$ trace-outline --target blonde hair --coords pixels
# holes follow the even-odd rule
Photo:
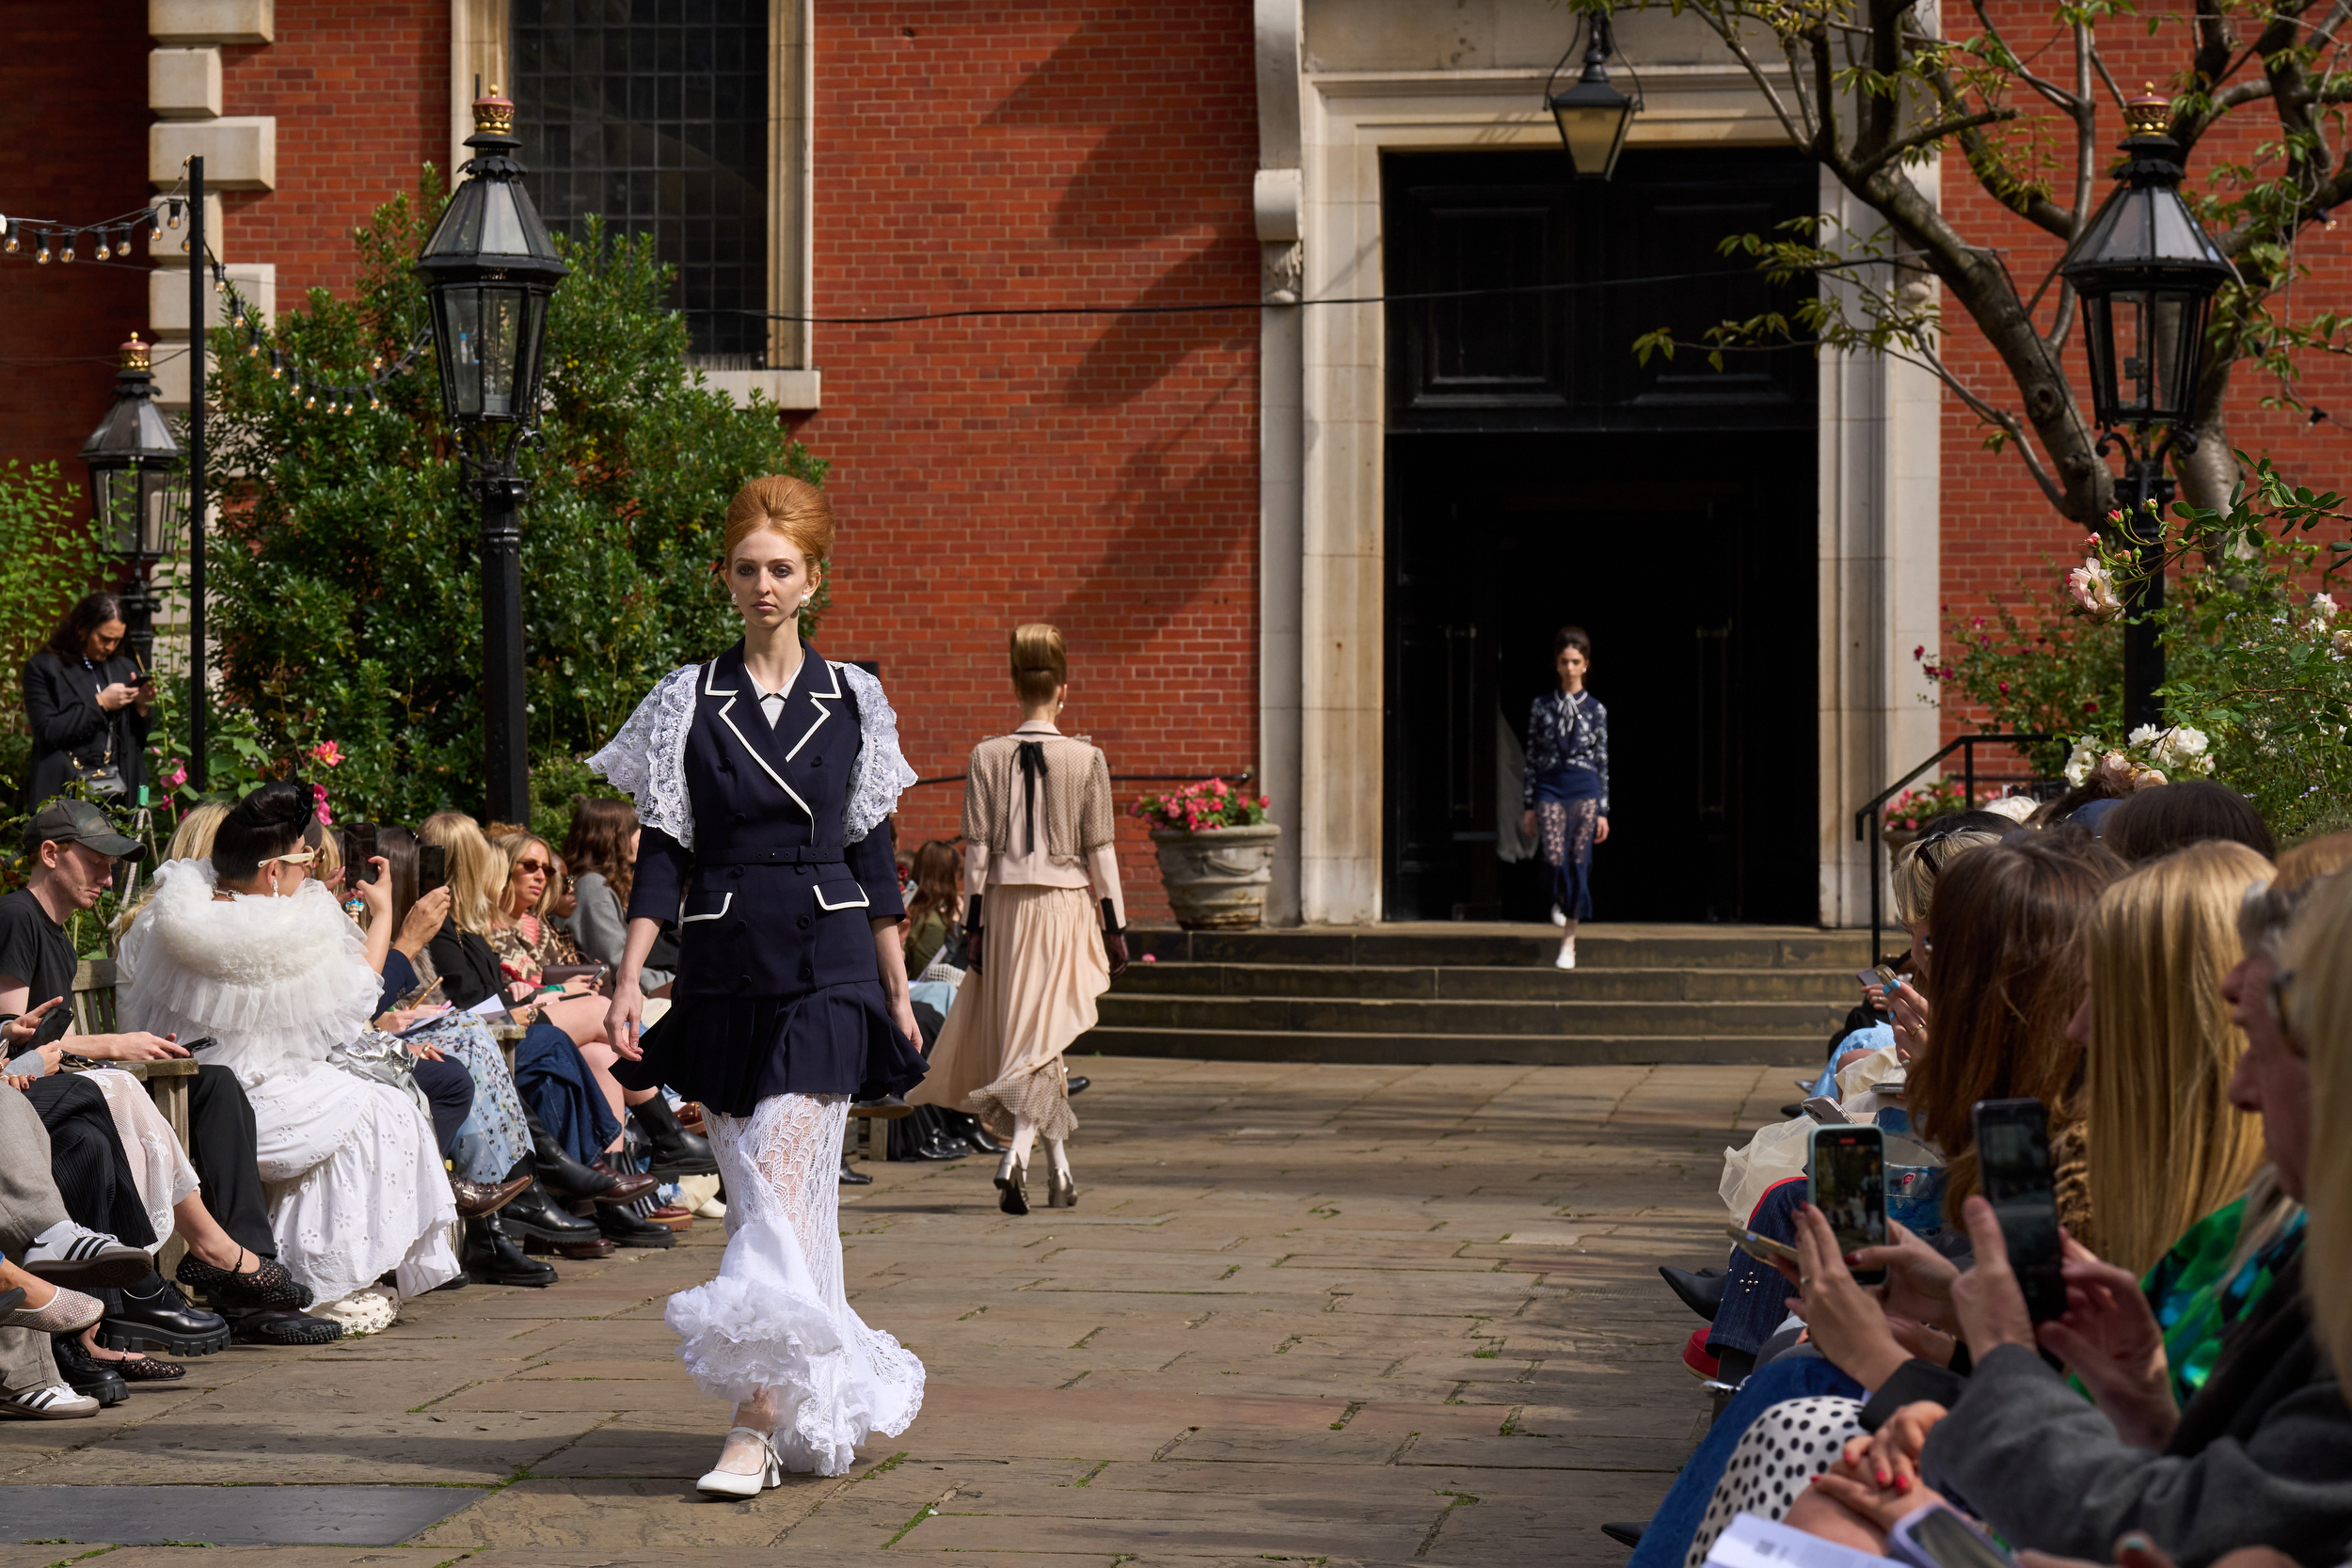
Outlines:
[[[2233,841],[2210,839],[2160,858],[2104,891],[2090,919],[2092,1022],[2087,1066],[2090,1197],[2106,1259],[2137,1275],[2153,1266],[2196,1221],[2245,1193],[2265,1158],[2259,1120],[2229,1103],[2229,1083],[2249,1043],[2222,995],[2222,979],[2243,956],[2236,916],[2248,884],[2264,880],[2271,868],[2258,852]]]
[[[1067,684],[1067,648],[1061,632],[1050,624],[1034,623],[1016,626],[1009,638],[1010,670],[1017,696],[1025,705],[1051,701],[1057,689]]]
[[[2307,1179],[2306,1293],[2312,1306],[2313,1327],[2341,1379],[2352,1370],[2352,1139],[2336,1134],[2352,1122],[2352,875],[2338,872],[2314,885],[2288,935],[2288,969],[2296,978],[2288,995],[2289,1026],[2308,1053],[2312,1079],[2310,1164]]]
[[[2344,832],[2305,841],[2280,853],[2277,860],[2277,885],[2284,889],[2299,888],[2352,863],[2352,832]]]
[[[513,890],[514,868],[532,846],[537,846],[549,863],[549,873],[537,902],[529,912],[545,919],[557,895],[559,878],[554,869],[556,855],[547,840],[526,830],[517,829],[497,834],[489,840],[504,860],[505,874],[498,892],[497,902],[501,924],[512,921],[517,915],[506,909],[507,900]]]
[[[219,825],[231,810],[230,803],[216,800],[199,804],[182,816],[163,858],[165,863],[183,860],[209,860]],[[153,883],[151,878],[129,904],[119,912],[109,928],[117,938],[126,932],[153,895]]]
[[[755,479],[739,490],[730,502],[725,516],[723,562],[730,562],[738,547],[755,531],[769,531],[781,535],[801,550],[815,570],[831,556],[834,544],[834,523],[829,499],[819,487],[798,478],[778,475]]]
[[[1960,853],[2001,843],[2004,834],[1984,829],[1962,829],[1926,840],[1915,840],[1901,847],[1890,868],[1889,877],[1899,920],[1909,926],[1929,921],[1933,886],[1938,877]]]
[[[505,856],[489,843],[475,819],[462,812],[443,811],[427,817],[416,832],[421,842],[444,849],[446,880],[452,895],[450,917],[460,931],[486,936],[502,926],[503,893],[507,879]]]

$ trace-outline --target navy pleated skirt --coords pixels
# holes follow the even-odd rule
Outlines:
[[[616,1063],[614,1077],[629,1089],[665,1085],[710,1111],[748,1117],[760,1100],[778,1094],[848,1094],[861,1100],[903,1093],[921,1080],[927,1069],[923,1056],[892,1022],[880,983],[866,980],[830,985],[793,997],[681,998],[643,1036],[643,1061]]]

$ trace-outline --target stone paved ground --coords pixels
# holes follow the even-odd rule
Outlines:
[[[242,1348],[192,1363],[191,1377],[81,1423],[0,1423],[0,1483],[434,1484],[494,1489],[400,1548],[0,1546],[0,1568],[82,1559],[112,1568],[691,1567],[726,1563],[913,1564],[1098,1565],[1622,1563],[1597,1523],[1646,1517],[1696,1434],[1703,1401],[1677,1351],[1693,1320],[1665,1293],[1652,1264],[1720,1259],[1719,1149],[1785,1096],[1786,1069],[1743,1067],[1380,1068],[1087,1059],[1076,1211],[997,1213],[986,1162],[884,1166],[843,1206],[849,1275],[857,1309],[918,1350],[930,1377],[920,1420],[838,1479],[796,1478],[752,1504],[699,1501],[690,1484],[714,1456],[724,1416],[677,1371],[662,1300],[716,1267],[721,1227],[701,1224],[678,1248],[575,1265],[548,1291],[473,1288],[413,1303],[393,1331],[310,1354]]]

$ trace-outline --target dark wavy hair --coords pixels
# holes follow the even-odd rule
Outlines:
[[[559,851],[568,876],[575,880],[589,872],[600,874],[626,911],[632,891],[633,864],[629,842],[641,826],[636,810],[628,800],[574,796],[572,820]]]
[[[97,627],[109,622],[126,620],[121,599],[112,593],[97,592],[87,595],[73,605],[59,621],[44,645],[44,650],[63,659],[78,659],[84,657],[88,637]]]
[[[2109,848],[2135,865],[2200,841],[2221,840],[2237,842],[2271,860],[2278,856],[2274,837],[2252,803],[2233,789],[2212,780],[2191,779],[2133,792],[2105,820],[2101,836]]]
[[[215,839],[212,860],[218,879],[224,882],[245,881],[258,874],[262,862],[292,851],[319,828],[313,795],[307,785],[292,781],[277,781],[261,785],[242,799],[221,821]]]

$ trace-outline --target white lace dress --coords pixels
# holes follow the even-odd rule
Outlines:
[[[120,943],[123,1027],[218,1042],[197,1052],[200,1060],[229,1066],[245,1087],[257,1119],[257,1160],[280,1261],[326,1305],[358,1294],[389,1271],[402,1296],[424,1292],[458,1275],[459,1265],[447,1239],[455,1207],[431,1124],[401,1091],[328,1066],[329,1051],[360,1036],[380,999],[380,982],[365,961],[363,937],[320,883],[305,882],[293,896],[215,898],[211,863],[182,860],[159,868],[152,895]]]
[[[704,1391],[738,1402],[772,1390],[777,1408],[775,1445],[787,1470],[838,1476],[854,1463],[854,1449],[876,1434],[894,1436],[910,1427],[921,1405],[925,1375],[921,1363],[888,1333],[867,1326],[847,1301],[838,1225],[838,1159],[848,1109],[847,1096],[786,1094],[764,1098],[748,1119],[706,1113],[706,1123],[725,1185],[729,1241],[717,1278],[672,1297],[664,1318],[681,1338],[680,1357]]]

